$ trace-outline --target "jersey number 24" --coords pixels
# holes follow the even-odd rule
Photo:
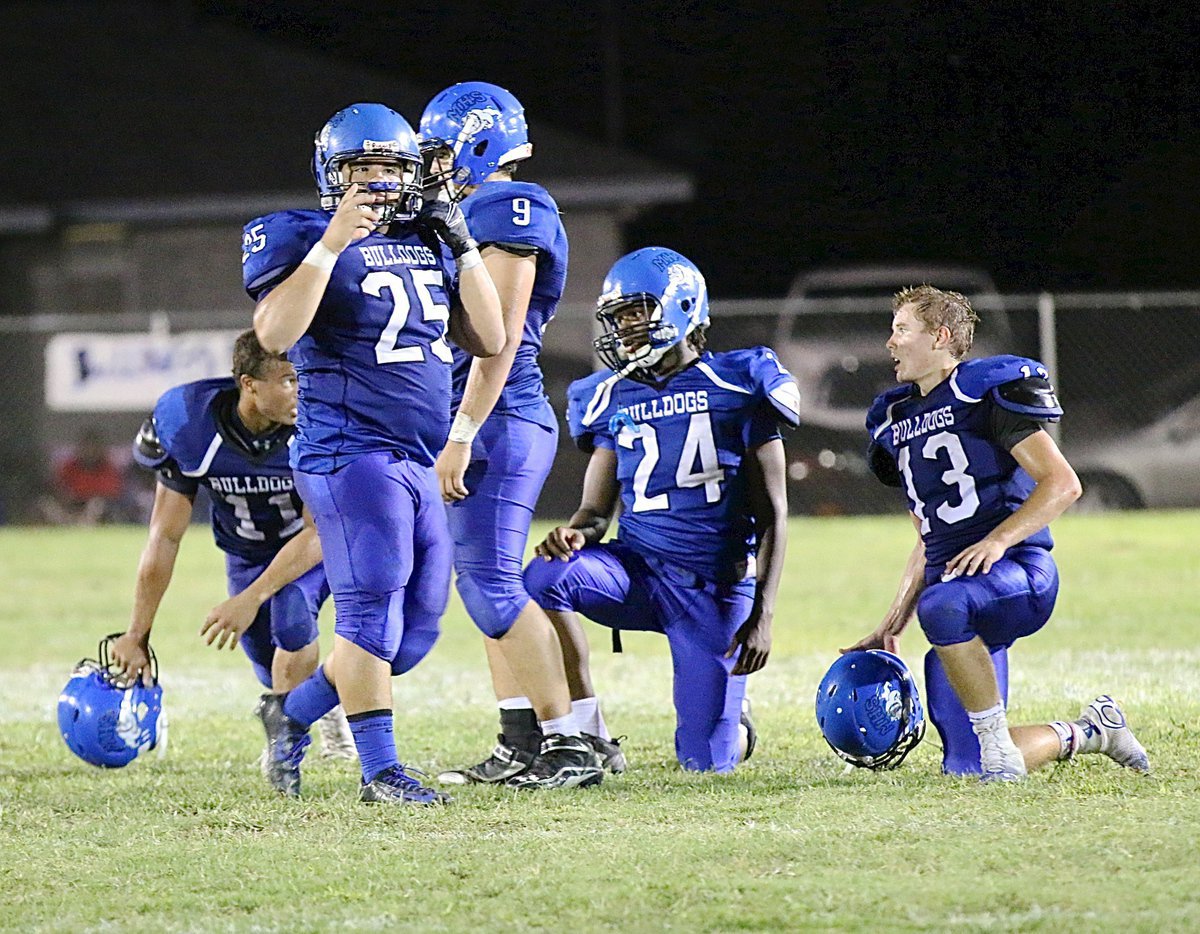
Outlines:
[[[721,498],[721,485],[724,478],[724,469],[720,466],[713,434],[710,413],[705,412],[691,414],[674,476],[677,489],[704,488],[706,503],[717,503]],[[643,454],[635,469],[632,486],[634,495],[632,511],[636,513],[669,509],[671,505],[668,490],[648,497],[647,490],[654,472],[660,463],[661,453],[656,431],[650,423],[642,423],[634,429],[624,428],[618,434],[618,445],[633,451],[637,443],[642,444]]]

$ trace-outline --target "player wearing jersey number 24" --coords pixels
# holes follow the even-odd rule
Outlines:
[[[925,285],[897,293],[888,345],[900,385],[878,397],[868,413],[869,461],[880,481],[903,489],[918,535],[893,602],[876,630],[847,649],[897,650],[898,638],[914,613],[933,648],[925,659],[927,707],[943,741],[943,770],[949,774],[981,774],[983,781],[1015,781],[1041,765],[1081,753],[1103,752],[1125,767],[1148,772],[1148,756],[1130,731],[1120,707],[1106,694],[1087,705],[1077,720],[1009,728],[1007,722],[1007,646],[1043,627],[1051,614],[1059,588],[1048,525],[1081,495],[1077,476],[1043,426],[1063,414],[1042,364],[1013,355],[963,360],[971,345],[977,316],[964,296]]]
[[[785,467],[780,427],[797,423],[798,399],[794,381],[767,347],[710,354],[706,349],[708,298],[705,280],[694,264],[673,250],[649,246],[619,259],[607,275],[596,313],[606,331],[595,343],[602,360],[612,368],[573,383],[568,392],[570,430],[579,447],[591,452],[580,506],[567,524],[551,530],[524,573],[528,592],[563,632],[578,632],[577,612],[610,628],[659,632],[668,639],[674,668],[675,746],[678,761],[688,770],[730,772],[750,749],[742,730],[746,677],[766,665],[771,645],[771,625],[786,543],[787,519]],[[586,640],[579,634],[567,661],[582,669],[572,677],[588,682]],[[617,540],[601,542],[620,505],[621,515]]]

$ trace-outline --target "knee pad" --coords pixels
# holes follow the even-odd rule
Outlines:
[[[406,605],[404,630],[398,650],[391,663],[392,676],[403,674],[410,670],[428,655],[440,634],[440,622],[441,612],[433,612],[424,610],[418,606]]]
[[[270,601],[271,625],[271,635],[273,644],[286,651],[295,652],[312,643],[318,636],[317,620],[302,589],[293,583],[282,588]]]
[[[498,568],[484,569],[459,570],[456,580],[456,587],[471,619],[484,634],[494,639],[499,639],[507,633],[531,598],[523,585],[522,577],[509,574]]]
[[[240,644],[250,662],[256,677],[262,686],[269,690],[272,688],[272,666],[275,648],[271,642],[269,629],[261,615],[241,637]]]
[[[573,561],[564,562],[556,559],[548,561],[540,557],[536,557],[526,565],[523,575],[524,588],[529,598],[544,609],[566,611],[574,608],[561,586],[564,579],[572,568]]]
[[[926,653],[924,669],[925,679],[926,708],[930,719],[937,730],[943,747],[942,773],[953,775],[966,775],[979,774],[981,770],[979,744],[966,712],[949,682],[942,665],[933,649]],[[1008,699],[1008,676],[1007,649],[1002,647],[989,651],[1005,706]]]
[[[934,645],[952,645],[970,641],[976,634],[972,624],[972,604],[967,581],[959,580],[937,583],[925,589],[919,597],[917,611],[919,623],[929,642]]]
[[[404,631],[403,606],[403,590],[380,594],[356,593],[335,596],[335,633],[372,655],[390,663],[397,656]]]

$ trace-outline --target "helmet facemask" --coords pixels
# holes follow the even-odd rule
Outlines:
[[[623,295],[601,303],[596,315],[604,328],[604,333],[593,342],[597,354],[609,368],[629,378],[653,385],[660,383],[664,377],[654,371],[669,351],[680,344],[687,336],[674,324],[663,320],[662,306],[653,295],[645,293]],[[620,320],[636,317],[633,323],[621,325]]]
[[[438,138],[421,142],[420,149],[423,161],[423,190],[426,200],[440,200],[454,203],[462,200],[466,195],[466,190],[470,177],[470,170],[464,166],[455,167],[453,151],[448,143]]]
[[[399,179],[373,180],[359,187],[370,193],[383,193],[386,199],[369,205],[380,217],[379,226],[383,227],[395,222],[411,222],[422,206],[423,167],[420,160],[415,160],[403,155],[398,156],[364,152],[360,150],[347,153],[337,153],[330,158],[322,170],[318,155],[313,171],[324,172],[325,182],[320,199],[322,209],[333,213],[350,186],[350,171],[353,163],[365,161],[394,165],[398,170]]]

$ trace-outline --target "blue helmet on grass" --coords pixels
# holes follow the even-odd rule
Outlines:
[[[656,366],[666,352],[682,342],[696,329],[706,327],[709,319],[709,306],[705,279],[695,264],[677,252],[663,247],[646,247],[626,255],[616,262],[607,275],[597,303],[597,315],[604,332],[593,342],[600,359],[613,370],[636,379],[651,380],[649,370]],[[620,323],[622,318],[634,323]]]
[[[407,121],[392,109],[377,103],[358,103],[345,108],[332,116],[316,136],[313,169],[322,209],[334,212],[351,183],[344,171],[348,163],[358,160],[394,162],[399,171],[399,181],[373,181],[368,183],[367,191],[395,192],[397,196],[374,206],[381,218],[380,225],[413,219],[422,206],[422,161],[416,136]]]
[[[897,655],[881,650],[847,652],[834,662],[821,681],[816,698],[816,717],[824,738],[838,756],[855,766],[876,770],[896,768],[924,736],[925,719],[916,683],[907,665]]]
[[[453,167],[426,179],[426,186],[451,183],[450,197],[460,197],[462,187],[481,183],[499,167],[528,159],[532,153],[523,107],[514,95],[497,85],[478,81],[458,83],[442,91],[429,102],[420,120],[419,131],[422,151],[431,156],[448,150]]]
[[[69,749],[86,762],[102,768],[122,768],[145,752],[156,749],[160,756],[165,753],[167,737],[167,720],[162,704],[162,689],[158,682],[157,659],[150,650],[153,686],[148,688],[139,681],[133,684],[111,670],[108,652],[109,642],[122,634],[116,633],[101,639],[97,659],[84,659],[78,663],[58,699],[57,714],[60,732]]]

